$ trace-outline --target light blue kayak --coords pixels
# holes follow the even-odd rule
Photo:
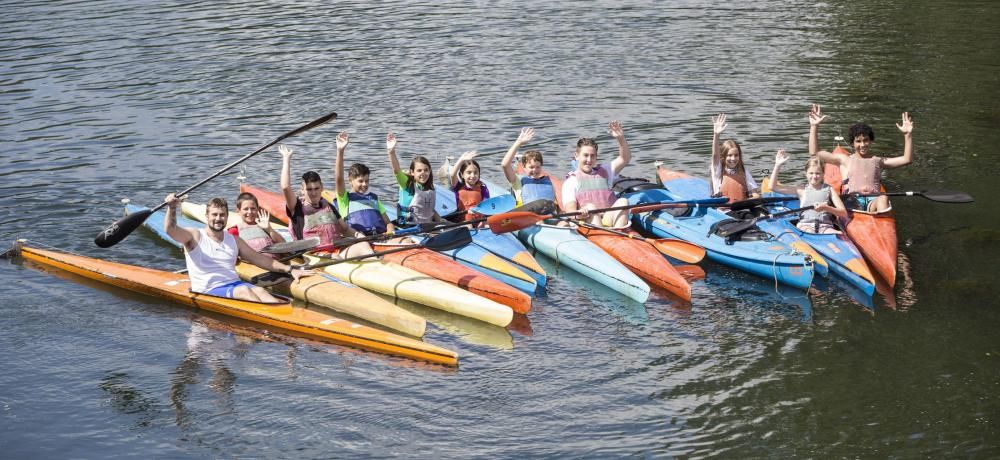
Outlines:
[[[648,284],[600,248],[571,228],[544,224],[537,224],[517,232],[517,237],[534,250],[554,259],[558,266],[565,266],[593,280],[638,302],[643,303],[647,300],[650,290]]]

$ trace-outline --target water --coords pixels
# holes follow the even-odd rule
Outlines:
[[[465,457],[530,456],[987,457],[998,456],[998,304],[991,261],[998,261],[997,203],[990,199],[998,141],[999,9],[993,2],[761,2],[728,6],[694,0],[669,3],[548,4],[276,3],[255,5],[188,2],[7,2],[0,48],[0,220],[6,240],[21,236],[86,255],[168,269],[182,268],[179,253],[140,230],[112,249],[96,249],[92,237],[117,217],[120,197],[152,205],[302,123],[334,109],[340,120],[291,140],[296,171],[313,168],[330,178],[335,132],[349,130],[348,160],[368,163],[378,192],[394,196],[383,148],[386,131],[398,134],[401,160],[423,153],[437,166],[446,156],[477,148],[492,165],[524,126],[533,126],[549,167],[562,172],[578,136],[598,136],[603,158],[614,154],[606,123],[620,118],[636,159],[624,173],[649,178],[654,160],[700,175],[707,170],[712,114],[730,113],[728,135],[741,141],[751,169],[769,169],[779,146],[793,154],[784,178],[794,181],[805,162],[808,104],[821,103],[830,117],[820,131],[825,146],[857,119],[873,124],[878,152],[900,152],[903,140],[893,126],[903,110],[914,116],[915,163],[887,174],[890,190],[961,189],[979,198],[975,205],[940,205],[920,198],[896,199],[902,275],[894,300],[877,295],[870,307],[858,304],[836,285],[803,299],[775,293],[770,283],[709,263],[689,306],[656,294],[642,307],[561,270],[523,323],[508,330],[484,329],[453,318],[437,318],[424,340],[459,351],[462,367],[451,371],[283,336],[153,299],[18,265],[0,264],[0,282],[10,287],[0,303],[0,346],[5,371],[0,377],[0,450],[8,457]],[[245,163],[252,182],[276,188],[280,156],[271,149]],[[192,194],[197,201],[236,194],[236,173],[217,178]],[[500,181],[500,168],[487,166],[486,176]]]

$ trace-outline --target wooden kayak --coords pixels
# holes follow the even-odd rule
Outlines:
[[[649,243],[603,230],[585,227],[578,227],[577,231],[617,260],[638,276],[652,285],[662,288],[687,301],[691,300],[691,287],[663,255]]]
[[[382,256],[384,260],[398,264],[454,285],[485,298],[510,307],[514,312],[524,314],[531,309],[531,297],[525,293],[441,254],[427,249],[418,248],[408,251],[403,251]],[[407,245],[398,243],[377,243],[372,246],[378,251],[403,247]]]
[[[877,213],[852,209],[849,217],[843,224],[846,232],[873,269],[890,287],[894,287],[896,280],[896,269],[898,254],[898,246],[896,225],[894,213],[890,204],[890,209]],[[825,168],[824,180],[840,194],[843,181],[840,167],[828,164]],[[848,156],[850,152],[838,144],[831,153]]]
[[[29,247],[21,239],[16,250],[25,259],[43,265],[56,268],[107,284],[143,294],[166,299],[193,307],[247,320],[313,339],[419,360],[451,366],[457,366],[459,356],[453,351],[304,308],[296,307],[287,302],[273,304],[252,302],[193,293],[189,289],[189,281],[186,275],[174,273]]]
[[[381,260],[363,260],[365,261],[347,262],[327,266],[322,268],[329,274],[343,281],[351,283],[379,293],[408,300],[500,326],[506,326],[512,320],[513,312],[511,308],[397,264]],[[310,264],[326,260],[307,254],[306,259]]]
[[[424,335],[426,328],[426,320],[370,292],[325,274],[315,276],[305,277],[294,283],[284,283],[270,287],[274,291],[319,306],[332,309],[409,335],[419,337]],[[163,231],[164,210],[158,210],[147,218],[144,224],[148,229],[165,241],[179,248],[180,246]],[[240,262],[236,265],[237,272],[244,281],[248,281],[255,276],[266,271],[253,265]],[[180,216],[176,220],[179,226],[193,228],[202,227],[203,223]],[[137,212],[148,208],[127,204],[126,213]]]

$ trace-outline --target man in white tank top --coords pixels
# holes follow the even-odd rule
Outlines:
[[[261,287],[241,281],[235,269],[237,257],[266,270],[289,273],[297,280],[302,276],[311,275],[311,271],[297,269],[261,254],[251,248],[245,241],[225,231],[228,215],[228,205],[223,198],[213,198],[206,206],[206,227],[197,229],[176,226],[176,208],[180,201],[173,193],[164,198],[167,205],[165,221],[165,230],[169,236],[183,246],[192,292],[251,301],[271,303],[282,302]]]

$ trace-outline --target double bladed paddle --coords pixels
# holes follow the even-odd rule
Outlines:
[[[121,241],[137,228],[152,214],[166,205],[166,201],[153,208],[130,214],[115,222],[98,234],[94,241],[96,245],[102,248],[108,248]],[[175,194],[178,198],[188,193],[248,159],[285,139],[302,133],[337,119],[337,114],[332,112],[286,133],[262,147],[226,166],[212,175],[180,192]]]
[[[487,225],[495,234],[506,233],[523,229],[548,219],[571,217],[580,215],[583,211],[577,211],[554,214],[540,214],[528,211],[513,211],[506,213],[499,214],[486,218]],[[631,210],[636,213],[649,212],[663,209],[696,206],[714,206],[725,205],[727,200],[723,198],[710,198],[701,200],[675,201],[660,203],[643,203],[590,210],[589,213],[600,213],[619,210]]]
[[[843,197],[874,197],[883,195],[888,196],[919,196],[935,202],[960,204],[963,203],[970,203],[974,202],[974,198],[966,192],[959,191],[940,190],[942,191],[915,191],[893,192],[870,193],[870,194],[853,193],[841,195]]]

